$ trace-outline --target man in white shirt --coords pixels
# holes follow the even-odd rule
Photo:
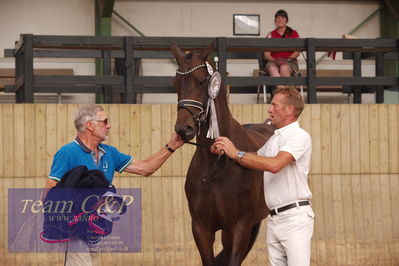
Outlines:
[[[301,266],[310,265],[310,258],[311,238],[313,234],[314,220],[314,214],[310,205],[312,194],[309,188],[307,175],[309,171],[312,145],[310,136],[306,131],[299,127],[298,119],[304,107],[303,99],[296,89],[290,88],[276,89],[269,111],[272,124],[277,128],[274,134],[256,154],[239,151],[229,139],[225,137],[218,138],[210,150],[215,153],[224,153],[245,167],[264,171],[264,186],[265,200],[270,211],[267,229],[267,243],[270,263],[272,266],[279,265]]]

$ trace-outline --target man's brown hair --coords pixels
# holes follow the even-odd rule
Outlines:
[[[298,91],[297,89],[289,87],[290,88],[279,88],[274,91],[274,95],[279,94],[281,94],[285,96],[285,103],[288,105],[293,105],[295,108],[295,114],[296,118],[298,118],[302,112],[304,108],[304,100],[302,96]]]

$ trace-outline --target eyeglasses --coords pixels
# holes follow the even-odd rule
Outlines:
[[[95,119],[90,120],[92,121],[103,122],[106,126],[108,123],[108,118],[107,118],[103,120]]]

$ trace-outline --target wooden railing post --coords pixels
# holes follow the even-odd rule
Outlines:
[[[354,52],[353,55],[353,75],[354,77],[361,76],[361,52]],[[361,93],[362,87],[360,86],[353,86],[353,103],[356,103],[360,104],[362,100],[362,96]]]
[[[134,74],[133,54],[133,50],[132,47],[133,41],[132,37],[128,36],[124,37],[125,62],[124,67],[125,65],[125,77],[124,75],[125,90],[123,102],[126,103],[134,103],[136,102],[134,92],[133,94]]]
[[[103,75],[106,76],[111,76],[111,50],[102,50],[103,64]],[[112,86],[110,85],[103,85],[104,103],[112,103]]]
[[[376,54],[375,61],[376,73],[376,77],[379,77],[384,76],[384,56],[383,52],[377,52]],[[384,87],[382,86],[377,86],[376,89],[375,99],[376,103],[384,103]]]
[[[222,80],[225,84],[226,86],[227,78],[227,53],[226,49],[227,43],[226,37],[218,37],[217,39],[217,43],[218,63],[218,72],[220,73]]]
[[[315,47],[315,39],[313,38],[308,38],[306,42],[307,60],[307,103],[317,103],[316,86],[316,72]]]
[[[33,90],[33,34],[23,34],[22,37],[23,45],[22,43],[22,48],[16,57],[20,57],[16,61],[16,84],[15,88],[16,94],[16,103],[34,103]]]

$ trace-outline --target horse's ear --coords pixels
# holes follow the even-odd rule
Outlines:
[[[173,54],[177,61],[179,66],[184,62],[185,55],[175,43],[171,43],[170,47],[171,49],[172,54]]]
[[[213,41],[210,45],[201,52],[201,58],[204,60],[206,60],[209,55],[214,49],[215,45],[215,41]]]

